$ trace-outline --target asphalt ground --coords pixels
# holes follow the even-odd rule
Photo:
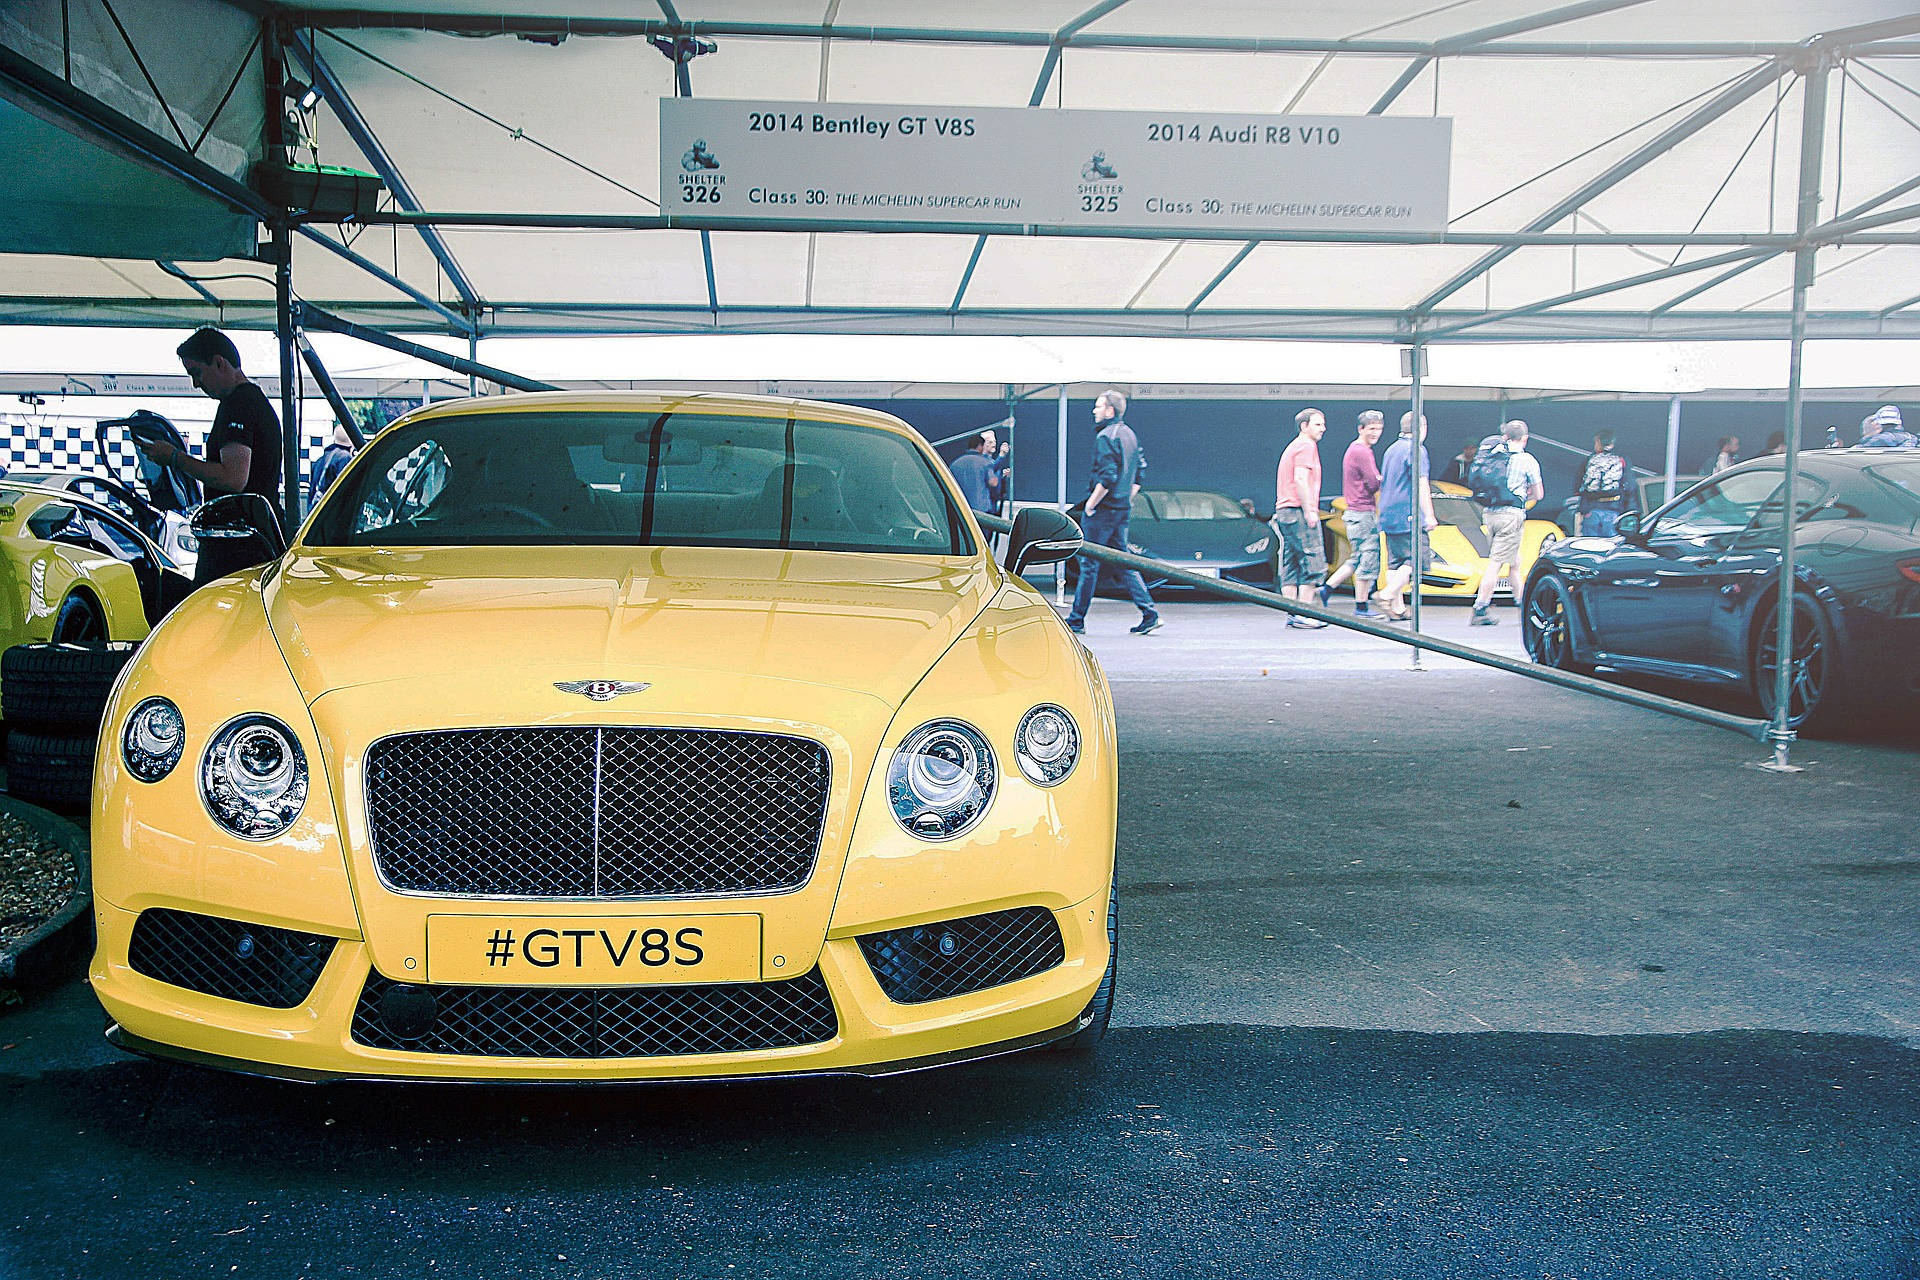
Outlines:
[[[1088,633],[1113,675],[1122,739],[1122,981],[1113,1034],[1090,1060],[1035,1053],[893,1081],[545,1090],[295,1087],[122,1058],[99,1040],[100,1014],[77,982],[0,1019],[0,1149],[8,1153],[0,1277],[707,1276],[1920,1277],[1920,1028],[1913,803],[1920,730],[1900,725],[1860,742],[1802,744],[1792,776],[1758,771],[1761,748],[1731,733],[1449,662],[1410,672],[1405,650],[1334,632],[1289,631],[1254,607],[1174,604],[1162,633],[1130,637],[1131,608],[1100,601]],[[1446,633],[1513,647],[1514,626],[1466,631],[1463,609],[1440,607],[1428,621]]]

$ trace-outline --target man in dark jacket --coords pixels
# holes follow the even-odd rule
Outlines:
[[[1085,503],[1082,531],[1085,543],[1125,551],[1132,503],[1145,473],[1145,462],[1133,430],[1123,421],[1127,400],[1123,393],[1109,388],[1095,400],[1093,419],[1100,428],[1094,443],[1091,487]],[[1103,564],[1089,555],[1081,555],[1078,563],[1079,575],[1072,607],[1066,621],[1070,630],[1081,633]],[[1130,629],[1133,634],[1146,635],[1162,624],[1153,600],[1139,572],[1125,569],[1120,575],[1130,597],[1142,614],[1141,623]]]

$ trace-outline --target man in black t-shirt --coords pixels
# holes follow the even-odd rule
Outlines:
[[[282,438],[279,420],[265,394],[241,372],[239,351],[231,339],[214,328],[201,328],[177,348],[177,355],[196,388],[219,401],[219,408],[207,438],[204,458],[198,458],[168,443],[139,445],[155,463],[176,469],[202,482],[211,497],[220,493],[248,492],[260,494],[278,511],[281,505]]]

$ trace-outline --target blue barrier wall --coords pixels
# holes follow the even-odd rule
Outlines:
[[[1278,455],[1297,432],[1292,417],[1306,402],[1134,399],[1127,414],[1148,456],[1151,487],[1204,489],[1253,500],[1263,515],[1271,510]],[[1664,473],[1667,424],[1666,402],[1571,402],[1510,400],[1504,403],[1438,401],[1428,406],[1429,454],[1437,471],[1464,446],[1494,431],[1507,416],[1526,419],[1533,434],[1587,450],[1596,431],[1611,428],[1619,438],[1617,447],[1638,468]],[[1683,399],[1678,472],[1696,474],[1710,457],[1721,434],[1738,435],[1742,458],[1762,452],[1770,434],[1784,429],[1785,406],[1779,403],[1687,402]],[[1022,502],[1054,499],[1057,400],[1037,397],[1016,406],[1013,440],[1014,497]],[[998,423],[1006,409],[996,400],[899,400],[866,403],[902,418],[934,440]],[[1321,447],[1326,493],[1338,492],[1337,469],[1360,411],[1373,407],[1387,413],[1388,428],[1377,451],[1393,439],[1404,404],[1337,400],[1315,402],[1330,423]],[[1860,420],[1878,406],[1867,403],[1808,402],[1804,408],[1803,449],[1824,446],[1828,424],[1838,426],[1845,444],[1858,441]],[[1068,401],[1068,498],[1085,495],[1093,432],[1091,399]],[[1536,441],[1531,451],[1540,460],[1551,509],[1573,491],[1583,457]],[[964,447],[958,441],[939,450],[951,460]],[[1911,423],[1917,411],[1903,406]]]

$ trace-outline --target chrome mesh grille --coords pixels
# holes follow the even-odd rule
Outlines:
[[[1054,914],[1042,907],[1028,907],[861,936],[858,943],[886,997],[897,1003],[920,1003],[972,992],[1030,977],[1059,965],[1065,958],[1063,938]]]
[[[358,1000],[352,1024],[352,1039],[369,1047],[436,1054],[551,1058],[615,1058],[754,1051],[824,1043],[839,1033],[834,1006],[819,969],[795,979],[762,983],[606,988],[538,988],[399,984],[372,972]],[[386,1002],[398,996],[393,1009],[405,1008],[405,1017],[386,1009]]]
[[[509,728],[426,732],[389,737],[372,746],[367,757],[367,805],[375,863],[385,883],[401,891],[513,897],[646,897],[780,892],[802,886],[814,867],[828,803],[829,759],[825,746],[806,738],[769,734],[664,728]]]

